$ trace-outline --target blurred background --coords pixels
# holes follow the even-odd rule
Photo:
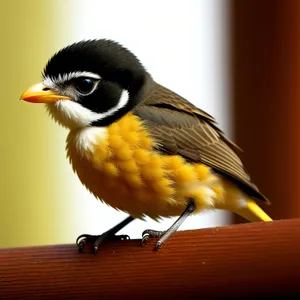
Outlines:
[[[32,0],[13,0],[0,3],[0,30],[2,41],[0,49],[0,79],[1,89],[0,104],[1,139],[0,222],[0,247],[11,247],[65,243],[73,243],[80,233],[102,233],[127,216],[101,203],[86,191],[72,171],[65,156],[65,140],[67,131],[53,122],[47,115],[43,105],[33,105],[19,101],[19,97],[25,88],[40,81],[43,68],[49,58],[62,47],[79,40],[93,38],[110,38],[116,40],[134,52],[157,81],[176,92],[214,116],[226,134],[244,149],[241,157],[255,182],[272,203],[271,207],[261,206],[275,219],[298,217],[300,213],[300,155],[300,100],[300,1],[214,0],[163,1],[105,0],[54,0],[50,1]],[[189,218],[180,229],[185,229],[217,226],[244,221],[229,213],[217,211],[203,214]],[[135,238],[139,238],[145,228],[164,229],[175,220],[167,219],[160,223],[136,221],[121,231]]]

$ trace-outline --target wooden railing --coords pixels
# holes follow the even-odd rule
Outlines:
[[[215,299],[283,297],[286,299],[292,296],[300,296],[300,219],[295,219],[261,223],[256,223],[178,232],[166,242],[157,253],[153,249],[155,240],[140,248],[139,240],[132,240],[109,243],[102,246],[97,255],[78,253],[75,245],[64,245],[7,249],[0,249],[0,299],[157,299]]]

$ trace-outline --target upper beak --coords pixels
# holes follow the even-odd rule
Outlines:
[[[71,98],[66,96],[59,95],[54,92],[41,83],[39,83],[30,87],[24,91],[20,98],[20,99],[28,102],[39,103],[49,103],[54,102],[60,100],[71,100]]]

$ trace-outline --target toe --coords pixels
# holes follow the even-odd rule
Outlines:
[[[162,243],[159,241],[158,241],[155,246],[155,250],[158,251],[161,246]]]

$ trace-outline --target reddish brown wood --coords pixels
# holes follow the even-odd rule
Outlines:
[[[77,253],[75,245],[51,246],[0,250],[0,299],[129,299],[138,297],[142,299],[182,298],[200,299],[215,298],[283,296],[300,295],[300,258],[299,254],[300,244],[300,219],[261,223],[254,223],[207,229],[178,232],[157,252],[153,251],[154,241],[143,247],[139,247],[139,240],[123,241],[103,245],[97,255]]]
[[[231,44],[232,52],[234,127],[235,142],[244,150],[242,157],[243,161],[251,176],[265,195],[270,199],[272,206],[264,208],[271,217],[276,219],[300,217],[300,113],[300,1],[296,0],[283,1],[279,0],[232,0],[231,22],[232,34],[232,40]]]

